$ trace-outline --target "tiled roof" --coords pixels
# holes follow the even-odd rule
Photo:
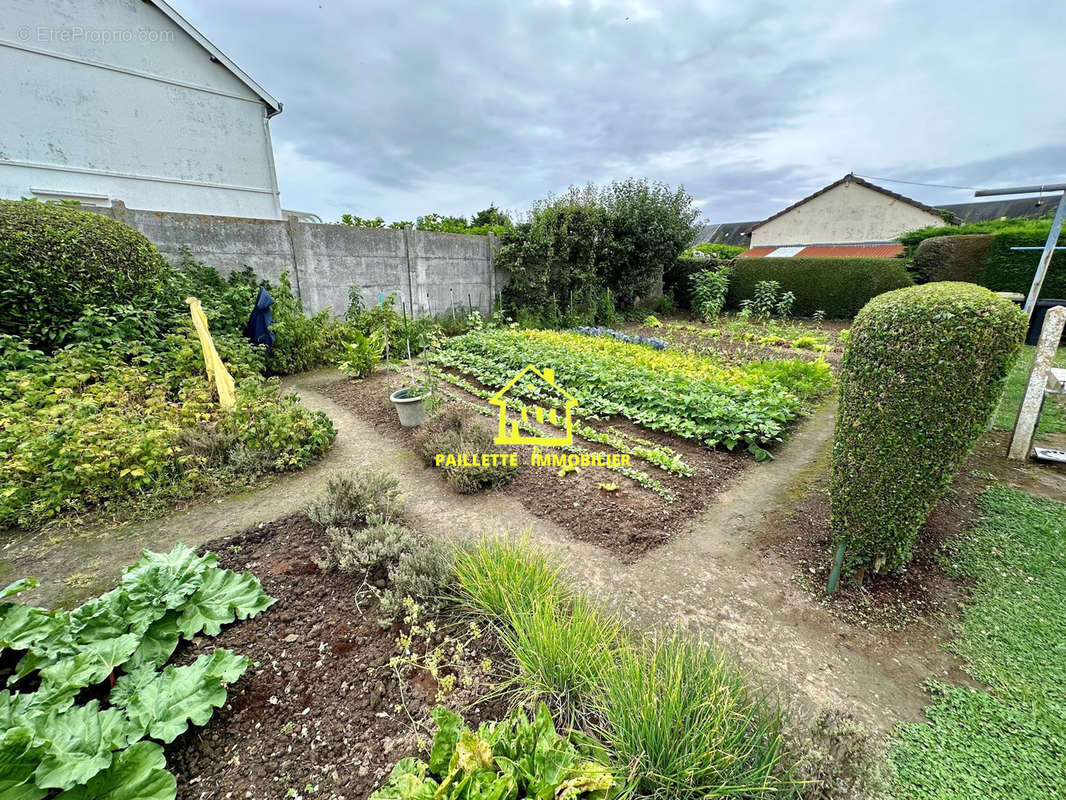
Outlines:
[[[737,257],[744,258],[779,257],[810,258],[892,258],[902,254],[904,247],[898,243],[873,243],[865,244],[815,245],[805,246],[798,249],[794,247],[784,248],[773,246],[763,246],[751,248]],[[771,255],[779,250],[786,251]]]

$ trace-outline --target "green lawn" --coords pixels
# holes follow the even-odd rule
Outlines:
[[[1066,505],[997,486],[979,498],[985,516],[972,533],[958,540],[949,554],[952,572],[975,580],[973,601],[965,610],[955,651],[964,659],[967,672],[988,689],[981,691],[941,684],[931,685],[935,704],[927,710],[930,722],[900,725],[892,752],[897,772],[896,797],[912,800],[940,800],[987,797],[1040,800],[1066,797]]]
[[[1005,430],[1013,429],[1026,387],[1028,376],[1035,350],[1034,346],[1024,346],[1007,380],[1003,395],[994,420],[994,427]],[[1066,404],[1053,400],[1046,403],[1037,430],[1038,434],[1066,433]],[[1058,350],[1055,361],[1056,367],[1066,367],[1066,346]]]

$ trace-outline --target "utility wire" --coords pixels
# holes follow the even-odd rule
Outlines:
[[[947,185],[927,183],[897,179],[860,175],[855,174],[857,177],[869,180],[898,183],[938,188],[965,190],[977,190],[981,187],[966,186]]]

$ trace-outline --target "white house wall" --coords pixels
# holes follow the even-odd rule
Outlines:
[[[946,223],[937,215],[932,214],[903,201],[854,183],[845,183],[813,198],[785,214],[761,225],[752,232],[751,247],[816,244],[872,242],[893,240],[906,232],[927,226],[941,226]]]
[[[33,190],[121,199],[130,208],[276,219],[281,218],[265,105],[260,98],[154,6],[141,0],[6,0],[0,19],[0,75],[4,75],[0,121],[0,197],[33,196]]]

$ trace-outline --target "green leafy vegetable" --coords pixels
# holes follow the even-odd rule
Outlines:
[[[397,763],[385,784],[370,796],[370,800],[517,800],[525,798],[540,800],[606,800],[614,794],[616,782],[608,768],[591,758],[570,739],[557,734],[547,707],[541,703],[532,722],[520,708],[502,722],[483,724],[474,732],[463,726],[459,716],[443,708],[435,709],[433,716],[439,727],[431,749],[429,764],[409,757]]]
[[[225,623],[254,616],[274,602],[250,573],[240,574],[219,568],[217,557],[210,553],[200,556],[180,543],[166,554],[143,551],[140,561],[124,570],[119,586],[71,611],[51,611],[13,602],[0,602],[0,649],[23,653],[9,682],[13,690],[0,690],[0,798],[7,800],[38,800],[62,790],[56,797],[68,800],[172,800],[177,792],[175,778],[166,771],[163,750],[158,742],[140,740],[146,736],[168,744],[192,724],[204,725],[227,698],[226,686],[241,677],[250,663],[247,658],[219,648],[186,666],[159,668],[170,658],[183,634],[188,639],[202,631],[214,636]],[[80,705],[75,702],[82,689],[108,684],[113,686],[105,707],[98,698]],[[38,584],[27,578],[0,590],[0,598],[9,598]],[[33,685],[36,691],[19,691]]]

